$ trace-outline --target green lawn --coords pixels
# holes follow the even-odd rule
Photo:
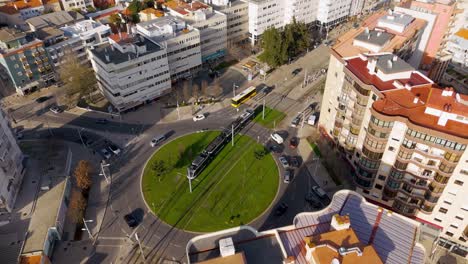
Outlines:
[[[228,144],[224,148],[205,170],[193,181],[193,193],[190,195],[186,171],[187,166],[193,159],[219,132],[210,132],[191,134],[175,140],[164,146],[153,155],[144,171],[142,186],[144,198],[155,214],[168,224],[187,230],[201,232],[211,232],[248,223],[262,213],[270,204],[274,198],[279,184],[278,169],[272,157],[269,153],[261,159],[255,158],[254,151],[263,150],[263,146],[246,136],[236,136],[234,147]],[[150,166],[157,160],[163,160],[168,168],[168,172],[158,178]]]
[[[258,123],[268,128],[274,128],[274,126],[278,126],[278,124],[287,116],[284,113],[274,109],[267,107],[265,107],[265,116],[263,120],[263,118],[262,111],[259,111],[257,115],[254,119],[253,121]]]

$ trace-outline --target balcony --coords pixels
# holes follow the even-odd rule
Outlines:
[[[414,149],[414,151],[427,157],[439,159],[443,158],[443,154],[440,154],[433,151],[429,151],[429,149],[425,149],[418,146],[417,145]]]

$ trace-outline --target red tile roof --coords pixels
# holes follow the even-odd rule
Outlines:
[[[464,138],[468,138],[468,125],[461,122],[450,120],[443,126],[437,124],[440,117],[425,113],[427,107],[429,107],[444,111],[444,106],[450,103],[451,107],[450,112],[464,116],[468,115],[468,105],[462,103],[457,101],[455,92],[450,96],[442,96],[443,89],[426,86],[422,87],[409,89],[401,89],[385,92],[383,99],[378,100],[373,103],[373,109],[382,114],[390,116],[399,116],[407,118],[412,123],[424,127],[460,137]],[[464,95],[459,95],[462,100],[468,101],[468,96]],[[418,102],[414,103],[415,97],[419,98]]]
[[[364,60],[360,57],[356,57],[346,61],[347,63],[346,68],[350,70],[357,77],[366,84],[375,86],[379,91],[384,91],[398,88],[393,83],[397,80],[385,81],[381,80],[377,75],[373,75],[369,73],[367,66],[368,60]],[[403,85],[407,84],[411,86],[428,85],[432,84],[429,80],[424,77],[420,72],[414,71],[408,79],[397,79]]]
[[[162,3],[169,8],[183,15],[185,15],[189,14],[189,10],[191,12],[201,9],[205,9],[209,8],[209,6],[203,3],[197,1],[193,1],[189,4],[185,2],[177,0],[169,0],[168,2]]]
[[[43,6],[43,4],[41,0],[30,0],[26,2],[22,0],[19,1],[9,2],[3,6],[0,6],[0,12],[10,14],[14,14],[19,12],[19,10],[36,7]]]

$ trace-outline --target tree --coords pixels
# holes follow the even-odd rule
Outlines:
[[[161,181],[161,175],[165,173],[167,168],[166,167],[165,162],[162,160],[158,160],[152,163],[152,169],[155,173],[158,179],[158,181]]]
[[[219,78],[216,78],[214,82],[211,87],[211,95],[214,96],[221,96],[223,92],[223,89],[220,83]]]
[[[96,86],[96,79],[95,74],[92,68],[87,65],[83,64],[78,58],[77,54],[69,48],[64,50],[64,55],[61,62],[58,72],[61,80],[64,84],[66,93],[69,99],[70,98],[76,95],[79,95],[79,97],[86,96],[89,101],[90,97],[90,94],[95,90]]]
[[[181,143],[179,143],[178,146],[178,151],[179,157],[178,155],[179,160],[182,159],[183,155],[185,151],[185,148],[183,144]]]
[[[262,36],[261,45],[264,51],[259,57],[260,60],[268,64],[272,67],[280,66],[283,62],[281,53],[282,49],[282,37],[280,32],[276,28],[272,27],[264,31]]]
[[[120,27],[122,24],[122,20],[119,14],[113,14],[109,16],[109,21],[110,23],[115,25],[116,27],[120,28]]]
[[[188,101],[190,98],[190,94],[191,94],[190,90],[190,86],[188,81],[186,80],[185,80],[182,85],[183,100],[186,101]]]
[[[196,83],[192,85],[192,96],[195,100],[195,101],[197,104],[200,96],[200,94],[199,87]]]
[[[85,160],[80,160],[77,166],[74,171],[74,176],[76,181],[77,187],[84,191],[89,189],[90,188],[92,184],[92,180],[90,175],[91,173],[91,167],[89,162]]]
[[[71,218],[75,221],[81,223],[84,216],[84,212],[86,208],[86,201],[82,193],[78,190],[74,189],[71,194],[68,213]]]
[[[203,79],[201,83],[201,93],[203,96],[207,96],[211,95],[209,93],[209,88],[207,80]]]
[[[153,0],[144,0],[143,2],[145,7],[148,8],[154,8],[155,6],[155,1]]]

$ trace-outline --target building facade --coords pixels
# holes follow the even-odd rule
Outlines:
[[[227,17],[227,45],[228,47],[245,42],[249,36],[249,14],[248,9],[249,5],[248,2],[240,0],[231,1],[227,0],[216,0],[211,2],[211,4],[214,8],[216,10],[226,15]]]
[[[112,35],[109,38],[109,44],[102,45],[89,51],[90,59],[95,72],[99,88],[109,101],[119,112],[127,110],[150,101],[171,91],[171,81],[166,48],[140,35],[129,35],[126,33]]]
[[[322,26],[326,27],[333,26],[342,22],[347,19],[350,14],[352,0],[319,0],[317,12],[317,22]],[[358,12],[357,7],[352,12]]]
[[[41,0],[25,0],[23,1],[13,1],[6,4],[0,7],[0,22],[8,25],[9,26],[17,26],[23,29],[25,28],[25,20],[40,15],[44,12],[45,8]]]
[[[201,69],[202,59],[201,61],[200,33],[197,29],[187,24],[184,20],[171,16],[166,16],[157,19],[137,24],[136,28],[137,32],[149,38],[153,41],[165,47],[167,52],[167,58],[172,81],[193,76]]]
[[[70,11],[74,10],[79,9],[85,12],[87,12],[87,9],[90,8],[94,8],[94,5],[93,0],[60,0],[61,5],[63,10],[66,11]]]
[[[284,27],[285,23],[284,14],[285,16],[285,2],[281,0],[250,0],[248,9],[249,23],[249,36],[252,44],[256,44],[265,30],[271,27],[278,28]]]
[[[453,35],[448,43],[447,48],[448,51],[452,54],[452,58],[451,61],[461,67],[468,68],[468,28],[463,28],[458,31]]]
[[[54,73],[42,41],[29,36],[26,34],[13,29],[2,29],[0,32],[0,65],[2,65],[7,72],[17,91],[17,93],[24,95],[51,83],[54,81]]]
[[[9,119],[4,111],[0,108],[0,212],[11,212],[14,206],[17,195],[20,189],[25,170],[23,166],[23,155],[16,141],[16,135],[14,135],[11,128]]]

